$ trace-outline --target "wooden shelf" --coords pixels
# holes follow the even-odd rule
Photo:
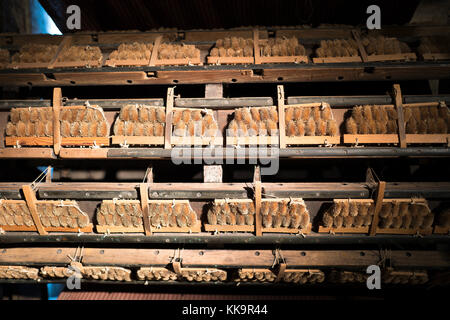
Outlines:
[[[402,53],[400,54],[377,55],[368,55],[368,62],[392,61],[414,61],[418,58],[417,57],[415,53]]]
[[[369,226],[365,227],[339,227],[341,228],[329,227],[319,226],[318,232],[321,233],[345,233],[364,234],[368,234],[369,232]]]
[[[207,63],[210,64],[218,65],[223,64],[253,64],[254,62],[254,57],[216,57],[208,56],[207,59]]]
[[[226,144],[229,145],[279,145],[279,136],[257,136],[237,137],[233,137],[227,136],[226,139]]]
[[[163,145],[164,143],[164,136],[112,136],[112,144],[116,145],[120,144],[141,145]]]
[[[340,144],[340,136],[295,136],[291,137],[286,135],[283,139],[286,145],[315,145]]]
[[[86,233],[92,233],[93,231],[93,226],[94,225],[90,224],[89,225],[83,228],[78,228],[56,227],[44,227],[45,231],[52,232],[60,232],[77,233],[81,232]],[[4,230],[5,231],[37,231],[37,228],[34,226],[18,226],[0,225],[0,228]]]
[[[450,60],[450,53],[423,53],[422,56],[424,60],[432,60],[430,61],[439,60]]]
[[[356,135],[350,134],[344,134],[343,136],[344,144],[354,144],[358,143],[375,144],[397,144],[399,143],[399,139],[398,134],[354,134]]]
[[[136,227],[111,226],[107,225],[96,225],[96,231],[99,233],[144,233],[144,226]],[[200,221],[197,221],[196,224],[190,227],[163,227],[159,228],[153,227],[151,229],[152,233],[197,233],[201,232],[201,225]],[[158,202],[162,202],[159,199]]]
[[[316,57],[312,59],[313,61],[313,63],[345,63],[358,62],[362,62],[361,57],[357,56],[351,56],[347,57]]]

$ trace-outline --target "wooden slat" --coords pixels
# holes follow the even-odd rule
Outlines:
[[[362,61],[360,57],[356,56],[350,56],[346,57],[315,57],[311,60],[313,60],[313,63],[343,63],[360,62]]]
[[[184,137],[172,136],[171,139],[171,144],[174,145],[223,145],[223,137]]]
[[[311,224],[309,224],[306,228],[302,229],[286,228],[282,227],[274,228],[270,227],[270,228],[263,227],[262,229],[262,233],[281,233],[296,234],[300,233],[307,234],[311,232]]]
[[[57,227],[46,227],[45,230],[47,232],[58,232],[77,233],[81,232],[86,233],[92,233],[93,231],[93,226],[94,225],[90,224],[89,225],[83,228],[79,228]],[[0,228],[4,230],[5,231],[13,231],[18,232],[22,231],[23,232],[38,231],[37,227],[31,226],[32,227],[24,226],[12,226],[6,225],[8,226],[0,226]],[[46,232],[44,235],[47,234]]]
[[[367,62],[368,61],[368,57],[364,47],[361,42],[360,35],[358,30],[352,30],[352,34],[354,39],[356,42],[357,43],[360,55],[363,62]]]
[[[8,146],[16,146],[17,144],[21,146],[52,146],[53,144],[53,138],[51,137],[15,137],[7,136],[9,137],[5,137],[5,145]]]
[[[450,228],[446,227],[442,227],[437,225],[435,226],[434,227],[433,233],[438,234],[450,234]]]
[[[344,139],[344,143],[367,143],[372,144],[383,143],[387,143],[398,144],[399,142],[399,138],[397,134],[354,134],[356,135],[350,134],[344,134],[343,139]]]
[[[450,138],[450,134],[406,134],[406,143],[410,144],[431,143],[429,144],[438,143],[444,143],[446,144]]]
[[[308,63],[309,61],[307,56],[261,56],[260,58],[260,62],[263,63]]]
[[[70,35],[65,35],[67,36],[63,36],[63,38],[58,47],[54,57],[52,59],[48,65],[49,70],[50,69],[54,68],[56,62],[61,53],[71,46],[73,39],[74,38]]]
[[[172,65],[201,65],[202,63],[199,57],[195,57],[193,58],[189,58],[169,59],[158,59],[155,61],[155,65],[157,66]]]
[[[256,28],[254,29],[253,30],[253,35],[254,53],[254,63],[257,64],[261,64],[261,60],[259,44],[259,30],[260,29]]]
[[[378,227],[376,231],[377,234],[398,234],[411,235],[416,234],[427,235],[432,234],[433,230],[433,228],[432,227],[425,229],[419,229],[421,228],[415,229],[394,228],[380,228]]]
[[[379,213],[381,209],[384,197],[384,193],[386,185],[386,181],[379,181],[377,191],[377,196],[375,201],[375,205],[374,214],[371,226],[370,225],[370,230],[369,234],[373,237],[376,233],[378,228],[379,214]]]
[[[204,224],[204,230],[210,232],[216,232],[214,231],[223,232],[254,232],[255,230],[255,226],[253,225],[218,225]]]
[[[150,60],[149,62],[149,66],[154,66],[157,64],[155,64],[158,58],[158,53],[159,47],[161,43],[162,38],[163,36],[161,35],[157,37],[154,44]]]
[[[254,173],[254,190],[255,212],[255,232],[256,236],[262,236],[262,227],[261,206],[262,189],[261,182],[261,173],[260,168],[259,166],[255,166]]]
[[[60,120],[60,111],[61,107],[62,95],[61,88],[54,88],[53,93],[53,106],[52,104],[53,110],[53,146],[54,152],[58,157],[61,147],[61,143]]]
[[[122,144],[126,143],[132,145],[163,145],[164,143],[164,136],[158,136],[160,137],[152,136],[112,136],[112,144]]]
[[[147,183],[143,183],[139,185],[139,189],[141,205],[143,216],[143,223],[145,235],[148,236],[152,235],[152,228],[150,222],[149,216],[148,197],[148,185]]]
[[[369,62],[388,61],[394,61],[399,60],[403,61],[404,60],[409,61],[418,59],[415,53],[399,53],[401,54],[397,54],[377,55],[369,55],[367,61]]]
[[[229,145],[257,145],[261,144],[266,145],[278,145],[279,141],[279,137],[278,135],[276,136],[249,136],[233,137],[227,136],[226,139],[226,144]]]
[[[285,140],[286,135],[285,126],[285,99],[284,86],[282,85],[278,85],[277,88],[278,113],[279,123],[279,130],[280,148],[286,148],[286,144],[287,144]]]
[[[171,142],[173,119],[173,109],[172,111],[174,104],[174,87],[170,87],[167,89],[166,116],[165,133],[164,148],[167,149],[171,149],[172,147]]]
[[[406,148],[405,124],[404,120],[403,101],[402,96],[401,89],[399,84],[394,84],[393,89],[394,89],[395,103],[397,114],[398,133],[400,145],[401,148]]]
[[[129,59],[121,60],[113,59],[109,59],[105,61],[105,66],[113,67],[130,66],[148,66],[149,62],[149,60],[143,59],[134,59],[136,60]]]
[[[254,62],[254,57],[224,57],[208,56],[207,59],[207,63],[210,64],[220,65],[221,64],[253,64]]]
[[[3,158],[33,158],[46,159],[50,159],[54,158],[53,149],[51,148],[34,148],[28,147],[30,148],[0,148],[0,157]]]
[[[37,230],[40,235],[46,235],[48,234],[44,228],[41,222],[38,212],[37,213],[36,202],[37,202],[35,194],[30,185],[23,185],[22,188],[26,203],[28,207],[34,223]]]
[[[339,144],[340,142],[340,136],[298,136],[290,137],[291,136],[283,138],[288,145],[320,145],[335,144]]]
[[[77,61],[56,61],[54,64],[54,68],[84,68],[101,67],[102,63],[101,59],[97,60]]]
[[[450,60],[450,54],[448,53],[423,53],[422,56],[424,60]]]
[[[108,225],[97,225],[95,230],[99,233],[144,233],[144,226],[136,227],[111,226]],[[201,224],[198,220],[197,223],[190,227],[171,227],[151,228],[152,234],[157,233],[197,233],[201,232]]]
[[[96,146],[109,146],[110,142],[109,141],[109,137],[63,137],[61,140],[61,145],[64,146],[93,146],[95,142]]]
[[[364,234],[368,234],[369,232],[369,227],[341,227],[337,228],[333,227],[329,227],[319,226],[318,232],[321,233],[347,233]]]

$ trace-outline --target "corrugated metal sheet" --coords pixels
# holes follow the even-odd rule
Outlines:
[[[205,0],[166,0],[162,1],[122,0],[99,1],[83,0],[40,0],[40,2],[55,22],[59,29],[63,32],[67,31],[66,24],[67,15],[66,10],[67,6],[74,4],[79,5],[81,9],[81,16],[82,30],[102,31],[115,30],[138,30],[142,31],[164,27],[169,28],[190,29],[201,28],[205,29],[218,28],[228,28],[244,26],[278,26],[310,24],[317,25],[324,23],[331,24],[365,24],[367,17],[366,10],[374,1],[364,0],[356,1],[306,0],[227,0],[223,1]],[[415,0],[380,0],[374,2],[382,8],[382,24],[403,24],[409,21],[419,1]]]

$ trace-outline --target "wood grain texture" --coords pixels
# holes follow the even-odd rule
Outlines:
[[[30,185],[23,185],[22,188],[25,199],[27,205],[34,223],[37,230],[40,235],[46,235],[48,234],[44,228],[41,222],[39,215],[37,211],[36,202],[37,202],[35,194]]]

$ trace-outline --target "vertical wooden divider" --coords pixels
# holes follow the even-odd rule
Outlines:
[[[278,107],[279,121],[279,136],[280,142],[279,140],[280,149],[282,149],[286,148],[285,137],[286,132],[285,129],[285,113],[284,104],[285,100],[284,89],[283,85],[278,85],[277,88]]]
[[[146,183],[141,183],[139,186],[140,197],[141,205],[143,216],[143,221],[144,231],[146,236],[151,236],[152,234],[152,230],[149,218],[148,194],[148,184]]]
[[[404,118],[404,114],[402,100],[402,96],[400,86],[399,84],[394,84],[393,88],[395,100],[395,106],[397,111],[397,115],[398,119],[397,118],[400,147],[401,148],[406,148],[406,135]]]
[[[361,42],[359,31],[355,30],[352,30],[352,34],[358,46],[361,57],[363,62],[367,62],[368,61],[368,57],[364,47]]]
[[[149,63],[149,66],[155,66],[155,63],[158,58],[158,52],[160,44],[162,39],[162,35],[161,35],[157,37],[154,43],[153,49],[151,55]]]
[[[174,96],[174,87],[169,87],[167,92],[166,111],[166,122],[165,127],[164,148],[166,149],[170,149],[172,148],[171,143],[172,126],[173,116]]]
[[[255,212],[255,232],[256,236],[262,236],[262,232],[261,203],[262,190],[261,181],[260,168],[259,166],[255,166],[254,177],[254,190]]]
[[[37,200],[35,194],[30,185],[24,185],[23,184],[22,189],[25,199],[25,201],[28,207],[37,230],[40,235],[46,235],[48,234],[46,230],[44,228],[42,224],[38,213],[37,210],[36,204]]]
[[[253,34],[254,52],[254,63],[257,64],[261,64],[260,54],[259,41],[259,29],[255,28],[254,30],[253,28]]]
[[[381,209],[384,197],[386,182],[382,181],[379,181],[377,191],[377,196],[375,202],[375,209],[373,218],[369,233],[370,236],[374,236],[376,233],[378,227],[379,217],[379,213]]]
[[[287,267],[286,263],[280,263],[278,267],[277,278],[276,276],[275,282],[279,282],[283,277],[285,272],[286,267]]]
[[[59,155],[61,147],[60,121],[60,113],[62,98],[61,88],[54,88],[53,93],[53,147],[55,155]]]

